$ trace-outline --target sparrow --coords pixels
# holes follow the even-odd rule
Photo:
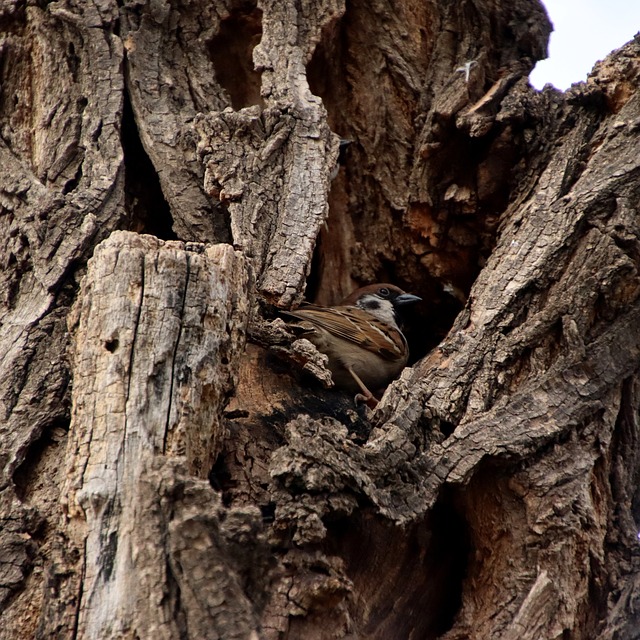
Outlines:
[[[417,296],[410,294],[391,284],[373,284],[356,290],[343,300],[339,306],[325,307],[309,304],[286,314],[304,322],[295,325],[302,330],[302,336],[311,341],[319,351],[329,356],[328,367],[335,385],[347,391],[360,392],[355,399],[364,399],[370,407],[378,402],[371,390],[376,391],[386,386],[406,366],[409,353],[407,342],[400,328],[403,308],[422,299]]]

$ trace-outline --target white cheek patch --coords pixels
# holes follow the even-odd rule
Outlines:
[[[370,313],[378,319],[394,327],[397,326],[394,308],[392,303],[388,300],[381,299],[376,296],[368,295],[363,298],[358,302],[358,306],[362,309]]]

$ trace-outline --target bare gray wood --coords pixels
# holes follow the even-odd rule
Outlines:
[[[244,258],[227,245],[194,246],[118,231],[96,249],[78,297],[73,363],[75,376],[71,425],[67,446],[67,479],[62,491],[65,516],[81,556],[82,598],[78,605],[77,632],[81,637],[172,635],[178,632],[170,613],[174,606],[189,608],[186,587],[193,577],[183,567],[176,576],[166,576],[170,553],[178,567],[190,562],[182,556],[191,545],[208,544],[208,529],[215,525],[215,508],[211,512],[213,520],[198,537],[192,531],[185,540],[172,536],[172,528],[197,517],[193,505],[184,516],[163,511],[158,488],[170,483],[166,490],[173,493],[180,471],[170,460],[180,461],[183,475],[194,477],[194,500],[203,490],[208,504],[216,497],[206,482],[195,482],[195,477],[206,478],[220,449],[225,430],[219,414],[233,386],[248,318],[248,305],[245,295],[248,275]],[[166,589],[171,577],[179,582],[181,603],[154,602],[154,591]],[[139,518],[142,513],[157,514],[143,523]],[[203,616],[200,611],[185,612],[186,618]],[[200,585],[194,598],[204,597]]]

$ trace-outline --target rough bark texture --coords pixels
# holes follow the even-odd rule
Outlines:
[[[0,2],[0,227],[2,267],[0,326],[0,637],[76,638],[435,639],[635,639],[640,628],[640,275],[640,40],[631,42],[597,65],[588,81],[565,92],[532,90],[526,74],[545,53],[550,24],[536,0],[505,2],[282,0],[30,3]],[[322,357],[306,341],[294,341],[276,311],[308,298],[324,304],[337,302],[356,285],[375,281],[392,281],[426,299],[407,326],[413,365],[392,383],[374,413],[332,388]],[[350,140],[337,165],[339,137]]]
[[[224,574],[225,559],[185,558],[189,547],[210,549],[210,535],[221,536],[207,521],[215,518],[216,497],[209,485],[198,478],[206,478],[225,437],[220,415],[233,384],[247,320],[247,273],[244,259],[228,245],[186,247],[178,242],[164,243],[152,237],[118,232],[97,247],[79,294],[79,325],[75,331],[73,408],[67,448],[67,478],[61,492],[71,545],[76,547],[82,563],[82,582],[72,589],[83,594],[74,631],[82,637],[110,637],[136,632],[140,637],[175,637],[182,617],[194,632],[211,624],[210,616],[200,610],[235,585],[222,585],[218,578],[199,584],[214,574]],[[55,597],[47,603],[56,609],[49,618],[58,613]],[[236,515],[251,520],[251,510]],[[180,497],[177,512],[171,497]],[[240,626],[243,611],[234,611]],[[182,470],[171,461],[182,460]]]

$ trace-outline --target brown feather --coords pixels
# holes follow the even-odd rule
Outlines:
[[[386,325],[367,312],[353,306],[327,307],[320,307],[313,305],[307,305],[299,310],[284,312],[289,315],[307,321],[337,337],[348,341],[379,355],[386,360],[395,360],[406,351],[406,342],[401,332],[394,328]],[[366,333],[362,327],[368,325],[379,330]]]

